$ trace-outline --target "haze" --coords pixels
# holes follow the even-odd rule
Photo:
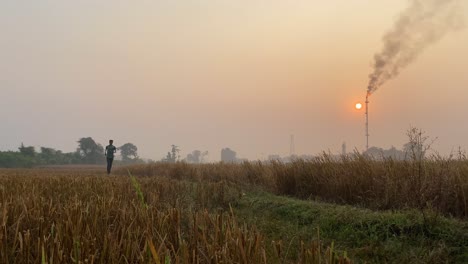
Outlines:
[[[382,36],[393,24],[398,15],[407,5],[407,0],[372,0],[287,1],[273,0],[229,1],[225,0],[147,1],[86,0],[80,1],[21,1],[8,0],[0,2],[0,114],[1,129],[0,150],[16,150],[20,144],[51,147],[67,151],[75,150],[78,138],[91,136],[103,145],[112,137],[117,146],[127,142],[137,144],[141,158],[161,159],[174,143],[181,147],[183,157],[194,149],[210,151],[209,160],[219,160],[220,148],[229,147],[237,152],[239,157],[253,159],[265,158],[269,154],[289,155],[289,135],[294,134],[297,154],[314,154],[324,151],[339,152],[343,141],[347,141],[348,151],[354,147],[363,151],[365,144],[363,111],[354,110],[355,103],[364,101],[373,56],[382,46]],[[466,29],[450,34],[429,48],[397,78],[388,82],[371,97],[370,112],[370,145],[387,148],[393,145],[399,148],[406,142],[405,132],[411,125],[425,130],[429,136],[439,137],[433,148],[445,154],[459,147],[468,149],[468,103],[468,34]]]

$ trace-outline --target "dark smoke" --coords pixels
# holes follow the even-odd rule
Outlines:
[[[419,54],[427,48],[430,44],[434,43],[444,37],[449,32],[461,28],[462,24],[461,6],[459,0],[410,0],[410,6],[399,17],[395,24],[393,29],[385,34],[383,38],[384,45],[383,50],[375,55],[374,59],[373,72],[369,76],[368,95],[374,92],[389,79],[396,77],[403,68],[415,60]]]

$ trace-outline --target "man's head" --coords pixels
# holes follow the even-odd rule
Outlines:
[[[113,140],[109,140],[109,144],[112,145],[113,144]]]

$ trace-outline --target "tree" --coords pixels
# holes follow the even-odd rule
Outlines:
[[[209,152],[207,151],[203,151],[205,152],[202,152],[200,156],[200,161],[199,159],[200,163],[206,162],[205,161],[205,157],[209,155]]]
[[[197,150],[195,150],[193,151],[187,155],[186,160],[189,163],[199,163],[200,161],[200,159],[201,151]]]
[[[195,150],[191,152],[193,153],[188,154],[185,160],[189,163],[203,163],[204,161],[204,157],[208,155],[208,151],[202,152],[199,150]]]
[[[404,160],[405,158],[405,152],[401,150],[396,149],[393,145],[390,149],[386,150],[384,150],[384,157],[391,158],[395,160]]]
[[[138,147],[131,143],[127,143],[119,147],[119,148],[122,158],[123,161],[134,161],[138,159],[138,153],[137,155]]]
[[[35,150],[36,149],[32,146],[25,147],[23,143],[21,143],[21,146],[19,148],[20,153],[23,155],[27,156],[34,157],[36,153]]]
[[[82,157],[79,152],[72,152],[70,153],[64,153],[63,156],[64,159],[62,164],[78,164],[82,163]]]
[[[221,161],[226,162],[236,162],[237,160],[237,156],[236,158],[237,153],[229,148],[225,148],[221,150]]]
[[[175,145],[171,145],[171,158],[172,162],[175,162],[179,160],[180,159],[180,155],[178,155],[180,151],[179,147]]]
[[[405,157],[405,152],[399,150],[392,146],[390,149],[386,149],[375,147],[371,147],[362,154],[364,154],[369,156],[375,159],[380,160],[386,158],[391,158],[395,160],[403,160]]]
[[[48,156],[52,156],[56,154],[57,152],[56,150],[52,148],[43,147],[39,148],[41,149],[41,154]]]
[[[368,148],[363,154],[367,155],[373,158],[379,159],[383,157],[384,150],[382,149],[384,148],[374,147],[375,146]]]
[[[424,159],[428,150],[429,150],[434,142],[438,138],[432,139],[426,136],[424,131],[420,129],[414,127],[410,127],[407,132],[407,134],[409,141],[408,143],[404,144],[403,148],[406,155],[408,155],[411,160],[416,161],[420,161]]]
[[[167,162],[174,163],[180,159],[180,155],[178,155],[180,151],[179,147],[175,145],[171,145],[171,151],[167,153],[167,154],[166,158],[162,159],[163,162]]]
[[[59,153],[54,149],[53,148],[41,147],[41,151],[39,155],[40,159],[47,164],[56,164],[60,163],[60,159],[57,154],[62,154],[60,153]]]
[[[104,149],[102,145],[96,143],[91,137],[86,137],[88,138],[81,138],[78,142],[79,145],[77,151],[80,155],[82,159],[82,162],[89,164],[101,164],[105,162],[104,151]]]
[[[19,152],[7,151],[9,152],[0,152],[0,168],[23,168],[28,167],[26,168],[32,167],[38,164],[36,164],[36,160],[35,158],[31,156],[27,156]]]

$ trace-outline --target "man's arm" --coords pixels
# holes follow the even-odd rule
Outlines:
[[[107,148],[106,146],[104,155],[107,156]]]

